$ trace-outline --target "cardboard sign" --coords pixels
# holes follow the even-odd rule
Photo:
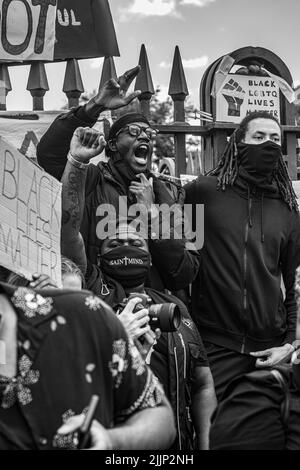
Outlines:
[[[226,79],[218,91],[216,99],[216,115],[217,121],[239,123],[249,112],[256,111],[266,111],[277,118],[280,122],[280,96],[278,83],[270,77],[254,76],[246,75],[228,74]]]
[[[0,55],[0,60],[12,61],[21,60],[53,60],[54,55],[55,31],[57,0],[0,0],[1,26]]]
[[[61,217],[61,183],[41,169],[19,152],[14,147],[1,137],[0,142],[0,247],[0,259],[1,265],[31,280],[32,273],[40,273],[49,275],[57,285],[61,288],[61,266],[60,243]]]
[[[41,112],[24,113],[16,112],[0,112],[0,134],[5,139],[22,153],[28,157],[36,160],[36,148],[40,139],[54,120],[63,111],[43,111]]]

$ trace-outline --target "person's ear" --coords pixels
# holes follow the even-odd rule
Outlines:
[[[111,139],[113,140],[109,140],[107,144],[107,145],[110,151],[111,150],[112,152],[116,152],[118,150],[117,147],[116,139]]]

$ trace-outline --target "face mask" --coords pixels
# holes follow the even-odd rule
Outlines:
[[[150,254],[142,249],[137,247],[129,246],[120,246],[122,247],[115,248],[107,253],[101,255],[101,268],[105,274],[118,281],[125,287],[135,287],[141,284],[143,284],[147,276],[150,266]]]
[[[237,145],[240,165],[250,174],[264,177],[271,176],[273,172],[278,166],[278,162],[282,152],[281,146],[269,140],[258,145],[254,144],[250,144],[240,143]]]

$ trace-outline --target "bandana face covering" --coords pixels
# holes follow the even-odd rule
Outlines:
[[[278,166],[279,159],[282,153],[281,145],[279,145],[269,140],[260,144],[250,144],[240,143],[237,145],[240,165],[251,175],[256,176],[263,177],[267,177],[271,176],[273,172]]]
[[[118,281],[125,287],[136,287],[144,282],[150,268],[150,254],[142,249],[137,247],[127,246],[121,246],[110,251],[101,256],[101,268],[105,274]]]

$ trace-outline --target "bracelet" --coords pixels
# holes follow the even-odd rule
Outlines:
[[[285,346],[287,345],[290,346],[292,349],[291,353],[295,352],[296,349],[294,345],[290,343],[285,343],[284,347]]]
[[[80,162],[73,157],[70,151],[69,152],[67,158],[70,163],[77,168],[81,169],[85,169],[89,166],[89,162],[87,163]]]

